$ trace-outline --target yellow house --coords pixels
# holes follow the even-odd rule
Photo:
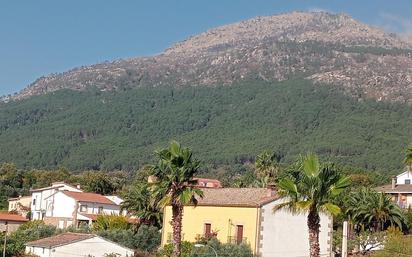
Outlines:
[[[198,206],[185,206],[182,223],[182,240],[194,242],[200,237],[214,234],[218,240],[224,243],[238,244],[243,243],[249,244],[255,254],[264,257],[309,256],[308,234],[305,215],[293,215],[285,211],[273,212],[273,207],[282,200],[270,189],[254,188],[203,188],[204,195],[203,199],[198,199]],[[332,220],[328,215],[321,215],[321,228],[320,243],[322,256],[330,256],[331,252]],[[169,205],[164,211],[162,238],[162,246],[172,241],[172,211]]]

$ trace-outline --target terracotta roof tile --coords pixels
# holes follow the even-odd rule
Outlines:
[[[58,235],[38,240],[26,243],[27,246],[33,246],[40,247],[51,248],[63,245],[65,245],[81,241],[95,237],[97,236],[92,234],[72,233],[64,233]]]
[[[400,184],[396,185],[394,189],[392,189],[392,185],[391,184],[387,184],[389,185],[386,185],[378,187],[375,188],[376,191],[388,193],[412,193],[412,184]]]
[[[73,198],[78,201],[85,202],[98,203],[103,204],[114,205],[118,205],[104,196],[99,194],[93,193],[78,192],[66,191],[60,191],[63,193],[72,198]]]
[[[79,215],[81,215],[93,221],[96,221],[98,216],[98,214],[88,214],[82,213]],[[77,218],[80,219],[82,218]]]
[[[3,212],[0,212],[0,220],[7,221],[25,222],[29,221],[28,220],[28,219],[20,215]]]
[[[253,207],[258,207],[263,205],[274,200],[278,199],[279,197],[275,192],[269,189],[263,188],[203,188],[204,197],[198,199],[198,206],[230,206]]]

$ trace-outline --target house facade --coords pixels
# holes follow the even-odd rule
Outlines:
[[[29,221],[28,220],[28,219],[20,215],[9,213],[4,212],[0,212],[0,232],[5,232],[9,234],[17,230],[19,226]]]
[[[13,198],[9,198],[8,201],[9,204],[8,209],[9,212],[15,212],[24,217],[27,217],[31,209],[31,196],[19,196],[21,197]]]
[[[51,208],[47,205],[51,203],[45,199],[57,192],[62,190],[66,191],[81,192],[80,188],[69,185],[63,182],[55,182],[49,187],[37,189],[30,190],[31,194],[31,203],[30,207],[31,211],[31,220],[44,220],[46,214],[46,210]]]
[[[113,214],[120,215],[120,205],[114,202],[107,197],[99,194],[91,193],[68,191],[58,191],[53,194],[45,198],[47,208],[44,214],[44,219],[45,223],[57,226],[59,228],[66,228],[73,225],[77,227],[81,225],[91,225],[93,221],[95,221],[98,215],[104,214],[108,215]]]
[[[79,256],[87,256],[102,257],[108,254],[113,254],[120,257],[133,256],[134,252],[133,250],[92,234],[70,233],[64,233],[59,235],[30,242],[26,244],[26,254],[33,254],[40,257],[56,257]]]
[[[204,198],[199,198],[197,207],[185,206],[182,224],[182,240],[194,242],[200,238],[213,236],[223,243],[239,244],[244,243],[249,244],[255,254],[264,257],[284,257],[286,253],[292,256],[309,256],[309,246],[306,214],[295,215],[283,210],[273,213],[273,207],[283,201],[271,190],[258,188],[203,188]],[[332,239],[332,217],[321,214],[321,221],[320,245],[322,256],[330,256]],[[172,241],[172,228],[171,223],[172,215],[171,206],[164,208],[164,213],[162,237],[162,246]]]
[[[402,208],[407,208],[412,207],[412,183],[411,185],[412,177],[412,173],[408,168],[406,171],[392,178],[391,184],[386,185],[375,188],[377,191],[385,193],[391,196],[392,200],[398,204]]]

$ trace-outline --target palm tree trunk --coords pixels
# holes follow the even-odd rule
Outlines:
[[[309,237],[310,253],[310,257],[319,257],[320,255],[319,237],[320,229],[320,218],[318,213],[315,208],[311,208],[309,212],[308,217],[307,223],[309,231]]]
[[[180,205],[173,204],[172,207],[172,217],[173,237],[173,257],[181,257],[181,237],[182,221],[183,207]]]

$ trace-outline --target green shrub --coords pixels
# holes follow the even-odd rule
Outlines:
[[[404,257],[411,256],[412,250],[412,237],[408,236],[398,236],[394,235],[396,236],[389,236],[387,242],[386,242],[383,250],[377,252],[372,256],[375,257]]]
[[[181,257],[191,257],[194,255],[191,255],[194,247],[194,244],[186,241],[183,241],[181,247]],[[169,257],[172,255],[173,249],[173,244],[167,244],[161,249],[157,252],[156,257]]]
[[[137,249],[139,250],[151,252],[157,249],[160,244],[161,236],[160,232],[157,228],[153,226],[141,225],[136,233],[132,229],[125,230],[117,229],[101,231],[98,232],[98,235],[123,245],[132,249]]]
[[[125,230],[129,229],[131,225],[129,223],[126,217],[118,215],[98,215],[96,221],[93,225],[93,230],[95,231],[112,230],[116,229],[117,230]]]
[[[211,249],[213,248],[219,256],[232,257],[253,257],[253,253],[249,245],[243,244],[238,245],[234,244],[221,244],[218,240],[213,238],[205,244],[200,244],[204,246],[199,247],[195,247],[196,243],[185,242],[187,241],[182,242],[182,257],[215,257],[215,252]],[[172,255],[173,248],[173,244],[167,244],[157,253],[156,257],[168,257]]]

